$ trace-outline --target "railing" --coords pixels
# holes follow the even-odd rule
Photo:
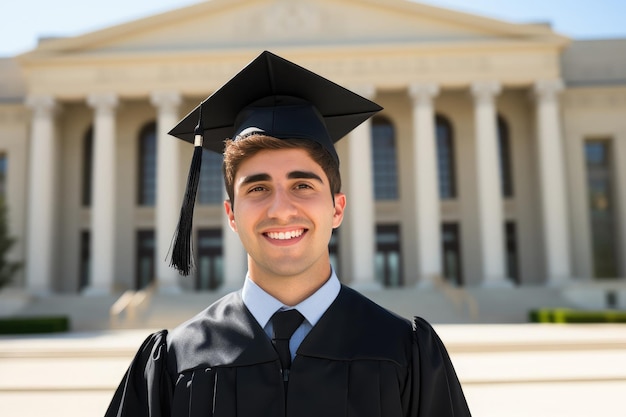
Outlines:
[[[452,285],[441,276],[436,276],[433,280],[434,287],[443,293],[445,297],[452,301],[457,311],[463,313],[466,308],[468,316],[474,321],[478,321],[479,315],[479,308],[478,303],[473,295],[471,295],[464,287],[456,287]]]
[[[110,318],[111,328],[128,327],[139,322],[143,313],[145,312],[155,291],[156,285],[152,284],[141,290],[126,290],[110,308]]]

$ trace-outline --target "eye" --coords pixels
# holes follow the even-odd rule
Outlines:
[[[299,183],[294,187],[297,189],[313,189],[313,188],[310,184],[306,183]]]
[[[261,192],[266,190],[266,187],[262,186],[258,185],[260,186],[255,186],[249,189],[248,192],[249,193],[257,192]]]

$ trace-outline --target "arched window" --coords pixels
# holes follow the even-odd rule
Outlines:
[[[88,129],[83,138],[83,149],[82,184],[82,204],[85,208],[91,206],[92,192],[93,166],[93,126],[88,128]]]
[[[142,128],[139,138],[139,155],[138,153],[139,163],[138,204],[142,206],[154,206],[156,201],[156,166],[157,152],[156,123],[152,122]]]
[[[224,193],[223,178],[221,166],[222,166],[223,156],[215,152],[204,149],[203,148],[201,173],[199,181],[198,200],[199,204],[207,205],[208,204],[221,204],[224,200]]]
[[[503,197],[509,198],[513,196],[514,191],[513,187],[512,170],[512,162],[510,138],[508,123],[504,119],[502,116],[498,115],[497,120],[497,129],[499,146],[500,172],[502,192]]]
[[[372,159],[374,175],[374,196],[376,200],[397,200],[399,195],[398,190],[397,156],[395,132],[394,126],[387,118],[378,116],[373,119],[372,124]]]
[[[455,164],[454,137],[451,124],[445,116],[436,115],[436,134],[437,156],[438,167],[439,193],[441,199],[453,199],[457,197],[457,189]]]

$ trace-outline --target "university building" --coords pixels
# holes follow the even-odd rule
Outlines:
[[[559,287],[577,284],[625,286],[626,267],[626,40],[571,40],[543,24],[515,24],[403,0],[213,0],[75,37],[42,39],[36,48],[18,56],[0,59],[0,191],[8,207],[10,231],[17,240],[10,257],[26,264],[11,286],[30,294],[114,294],[155,284],[161,291],[190,292],[240,287],[246,272],[245,254],[236,235],[226,225],[220,155],[205,152],[194,223],[195,270],[192,278],[179,277],[166,260],[176,225],[193,147],[166,134],[175,123],[265,49],[306,67],[380,104],[385,109],[337,143],[345,191],[348,197],[347,216],[330,243],[333,263],[342,281],[360,287],[427,287],[442,279],[458,287]]]

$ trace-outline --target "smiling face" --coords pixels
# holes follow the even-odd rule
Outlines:
[[[304,149],[263,150],[247,159],[239,166],[234,179],[234,199],[237,203],[233,211],[229,201],[224,204],[231,228],[238,234],[248,254],[248,265],[250,277],[263,288],[285,281],[318,282],[322,283],[330,276],[330,266],[328,246],[332,230],[341,224],[345,205],[345,196],[338,192],[332,199],[327,176],[322,169]]]

